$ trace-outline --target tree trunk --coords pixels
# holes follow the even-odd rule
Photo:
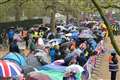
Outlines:
[[[115,49],[119,56],[120,56],[120,50],[117,45],[115,39],[113,35],[113,32],[111,30],[107,20],[105,17],[101,8],[95,0],[90,0],[92,1],[94,5],[97,9],[101,16],[101,17],[103,20],[108,30],[109,35],[111,42],[112,45],[114,49]]]
[[[66,24],[69,24],[69,14],[70,13],[66,12]]]
[[[52,10],[51,15],[51,31],[55,33],[56,33],[56,27],[55,24],[56,26],[55,19],[55,12],[56,11]]]
[[[15,9],[16,13],[15,11],[15,20],[18,21],[20,20],[21,14],[21,9],[22,9],[20,5],[19,7],[20,0],[16,0],[15,3],[16,1]]]

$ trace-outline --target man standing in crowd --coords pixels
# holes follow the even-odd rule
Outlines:
[[[13,29],[9,29],[8,33],[7,33],[9,41],[9,45],[12,41],[13,42],[14,33],[15,33]]]
[[[28,47],[28,33],[27,29],[23,29],[20,33],[21,38],[25,41],[26,45],[25,43],[27,49]]]

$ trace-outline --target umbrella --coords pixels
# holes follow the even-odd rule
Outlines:
[[[87,34],[83,33],[84,34],[80,34],[79,37],[80,38],[95,38],[97,37],[91,34]]]
[[[56,39],[58,38],[54,39],[53,39],[49,41],[49,44],[53,45],[51,46],[58,45],[61,43],[62,43],[62,39],[58,39],[60,38]]]
[[[27,64],[30,66],[37,67],[35,66],[40,66],[41,65],[37,58],[34,54],[33,55],[32,53],[28,55],[27,58]]]
[[[68,33],[66,34],[64,35],[68,37],[72,36],[72,33]]]
[[[77,73],[82,73],[84,71],[83,67],[82,67],[79,65],[74,64],[72,65],[71,65],[66,68],[66,72],[70,72]]]
[[[79,32],[74,31],[75,32],[68,33],[64,35],[67,37],[75,37],[79,35]]]
[[[5,60],[7,60],[15,62],[21,66],[23,66],[27,65],[25,57],[21,54],[17,53],[13,53],[11,52],[7,54],[2,58]]]
[[[40,66],[39,72],[47,75],[53,80],[63,80],[63,77],[65,72],[66,66],[64,66],[53,64],[49,64],[44,66],[41,68]],[[80,79],[81,77],[81,73],[77,73],[79,74],[76,74],[77,79],[80,80],[82,79]]]
[[[39,30],[46,31],[50,30],[50,28],[46,27],[39,27]]]
[[[41,68],[40,66],[39,71],[41,73],[47,75],[52,79],[50,80],[63,80],[64,73],[66,66],[54,65],[56,64],[52,65],[54,64],[49,64],[44,66]]]
[[[65,62],[64,61],[62,58],[61,60],[57,60],[52,63],[54,65],[61,65]]]
[[[64,47],[69,47],[71,44],[71,42],[66,42],[64,43],[63,43],[59,46]]]
[[[8,29],[15,29],[15,27],[11,27]]]
[[[40,49],[35,49],[35,53],[36,51],[35,56],[45,56],[47,54],[44,50]]]
[[[84,30],[80,33],[79,38],[95,38],[95,35],[93,35],[92,31],[88,29],[89,30]]]
[[[73,31],[77,31],[78,29],[78,27],[76,26],[70,26],[68,29],[68,30]]]
[[[57,28],[60,28],[63,32],[63,30],[67,31],[68,29],[63,26],[57,26]]]
[[[31,72],[29,75],[29,80],[51,80],[49,76],[38,72]]]
[[[35,50],[36,52],[34,56],[38,57],[38,58],[40,62],[49,63],[49,59],[46,52],[45,51],[40,49],[37,49]]]
[[[10,78],[11,77],[13,78],[23,75],[21,74],[22,70],[19,66],[12,62],[5,60],[0,60],[0,77],[3,78]]]

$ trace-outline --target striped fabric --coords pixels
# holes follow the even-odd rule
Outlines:
[[[110,63],[109,64],[109,71],[118,71],[119,67],[118,69],[118,64]]]
[[[0,60],[0,77],[3,78],[1,77],[5,78],[12,77],[17,77],[21,75],[21,71],[22,71],[20,67],[15,64],[15,63],[4,60]]]
[[[104,45],[104,41],[102,39],[98,44],[95,50],[97,53],[97,55],[101,54],[103,50],[104,51],[105,50]]]

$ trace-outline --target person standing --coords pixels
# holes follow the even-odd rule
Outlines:
[[[20,33],[20,35],[23,40],[24,42],[25,40],[25,47],[28,48],[28,32],[25,28],[25,30],[23,29]]]
[[[55,48],[53,47],[50,48],[50,52],[49,55],[50,53],[51,63],[55,61],[55,53],[56,55]]]
[[[9,44],[13,42],[13,38],[15,33],[13,29],[9,29],[8,33],[7,33],[9,41]]]
[[[1,35],[2,39],[2,44],[4,49],[7,49],[8,47],[8,41],[7,36],[8,38],[6,31],[4,30]]]
[[[2,38],[2,32],[0,32],[0,48],[2,48],[2,41],[3,43]]]
[[[109,58],[109,70],[111,73],[111,80],[116,80],[116,76],[118,69],[118,60],[116,54],[116,53],[117,52],[113,51],[112,50],[111,55]]]

